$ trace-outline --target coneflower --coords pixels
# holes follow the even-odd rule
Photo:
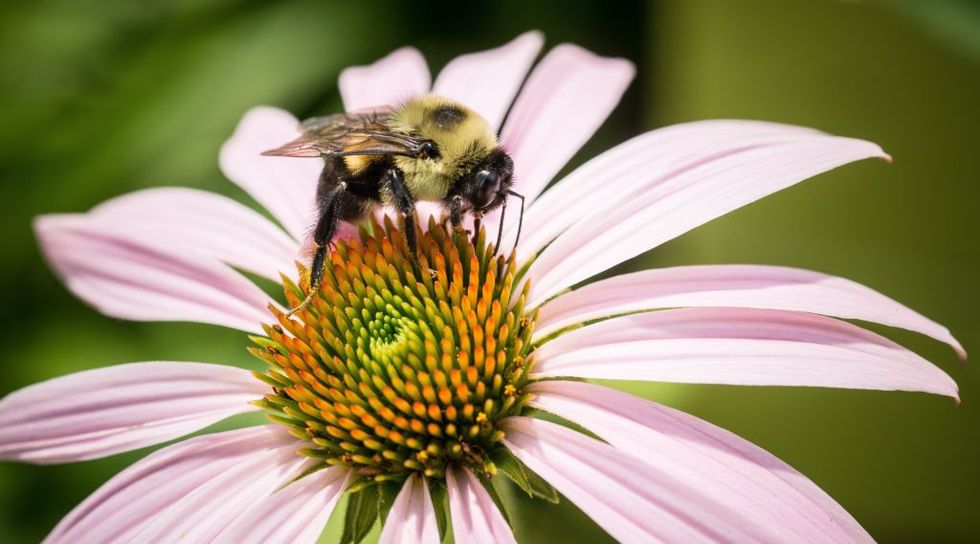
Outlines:
[[[957,397],[957,386],[946,374],[908,349],[845,320],[873,322],[916,331],[962,349],[945,328],[865,286],[815,272],[768,266],[691,266],[637,272],[582,285],[593,276],[727,212],[814,175],[862,158],[888,158],[875,144],[790,126],[748,121],[705,121],[669,127],[641,135],[589,161],[543,193],[550,180],[610,113],[634,73],[629,61],[599,57],[570,44],[550,51],[530,74],[501,131],[501,141],[515,161],[516,187],[529,200],[519,244],[511,224],[498,251],[483,237],[452,229],[430,208],[420,208],[422,276],[414,274],[398,226],[387,216],[343,229],[331,252],[319,294],[308,307],[290,317],[236,269],[280,282],[290,307],[305,297],[294,268],[313,212],[317,162],[259,155],[298,134],[298,121],[284,111],[264,107],[248,112],[220,156],[224,172],[262,204],[283,228],[229,198],[190,189],[151,189],[110,200],[87,213],[40,217],[35,226],[43,251],[71,291],[106,314],[129,319],[194,321],[229,326],[251,334],[252,352],[268,364],[258,374],[227,366],[182,362],[132,363],[72,374],[23,389],[0,400],[0,457],[24,462],[55,463],[95,458],[169,441],[237,413],[263,409],[271,424],[187,438],[151,454],[107,482],[64,518],[48,537],[48,542],[315,542],[341,495],[350,494],[344,541],[358,541],[380,520],[382,542],[439,542],[448,530],[458,543],[515,541],[492,482],[505,477],[531,496],[556,501],[563,494],[620,542],[697,541],[839,542],[872,540],[852,517],[808,479],[760,448],[692,416],[584,379],[614,379],[746,385],[784,385],[922,391]],[[544,40],[530,32],[497,49],[456,58],[442,71],[431,89],[428,69],[417,50],[404,48],[369,66],[343,72],[339,87],[348,110],[379,106],[429,91],[461,101],[499,127]],[[539,416],[557,414],[590,434]]]

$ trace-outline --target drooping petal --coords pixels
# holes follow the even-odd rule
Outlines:
[[[593,134],[616,106],[635,73],[634,65],[625,59],[600,57],[580,47],[563,43],[549,51],[531,73],[515,103],[502,131],[502,145],[511,155],[515,164],[515,191],[524,195],[529,202],[533,201],[552,178]]]
[[[877,145],[860,140],[814,134],[773,145],[755,147],[701,163],[644,188],[643,192],[617,202],[617,212],[583,218],[555,239],[534,261],[526,274],[535,287],[528,305],[534,307],[563,290],[730,211],[817,174],[857,160],[874,157],[887,157]]]
[[[323,165],[320,159],[271,156],[262,156],[263,152],[276,148],[300,136],[299,121],[291,114],[281,109],[270,107],[257,107],[250,110],[244,115],[230,139],[222,146],[219,157],[220,166],[226,177],[241,187],[274,216],[294,239],[301,241],[315,221],[315,198],[317,182]]]
[[[73,293],[103,313],[119,318],[143,321],[189,321],[215,324],[257,333],[261,332],[260,323],[268,318],[269,297],[247,279],[225,265],[184,253],[152,247],[139,235],[96,221],[84,214],[41,216],[35,220],[34,227],[42,249],[48,261]]]
[[[346,111],[352,111],[381,106],[394,105],[414,95],[428,92],[431,85],[431,77],[425,59],[419,51],[411,47],[404,47],[394,51],[371,65],[350,67],[341,72],[339,80],[339,89]]]
[[[957,385],[947,374],[916,354],[885,338],[846,322],[814,314],[773,310],[714,308],[691,308],[637,314],[611,319],[575,330],[546,343],[535,352],[535,372],[537,377],[571,376],[589,378],[742,385],[784,385],[929,392],[957,398]]]
[[[790,141],[815,134],[814,130],[790,125],[744,120],[707,120],[673,125],[648,132],[626,141],[590,160],[556,183],[537,199],[526,211],[518,251],[526,257],[534,255],[570,226],[589,217],[600,217],[619,212],[623,202],[645,192],[649,188],[696,166],[756,147]],[[517,232],[517,223],[508,220],[504,247],[511,247]]]
[[[36,384],[10,394],[0,400],[0,459],[40,463],[58,463],[96,458],[160,443],[195,431],[235,414],[255,410],[248,403],[268,392],[268,387],[243,370],[230,366],[196,363],[146,362],[125,364],[75,373]]]
[[[678,481],[667,471],[622,452],[607,444],[553,423],[525,417],[511,417],[503,421],[506,447],[532,470],[546,480],[618,541],[625,544],[657,542],[745,542],[778,541],[775,534],[754,520],[741,517],[732,505],[720,502],[703,494],[701,488],[693,488]]]
[[[379,544],[439,544],[440,540],[436,516],[426,484],[422,478],[414,476],[407,479],[391,508],[380,535]]]
[[[246,206],[218,194],[188,188],[167,187],[139,191],[108,200],[95,208],[87,215],[103,224],[136,234],[150,246],[171,250],[188,251],[211,258],[276,281],[280,280],[280,273],[291,273],[295,271],[295,261],[299,254],[299,244],[271,222]]]
[[[543,35],[536,30],[522,34],[502,47],[457,57],[448,63],[439,74],[433,86],[433,93],[460,102],[482,115],[494,130],[498,128],[520,87],[532,63],[541,49],[544,39]]]
[[[115,542],[130,542],[153,519],[196,489],[237,466],[258,452],[271,448],[289,446],[297,442],[280,425],[268,425],[194,437],[152,453],[109,480],[68,514],[45,539],[46,544],[89,542],[96,544]]]
[[[255,504],[219,534],[215,541],[219,542],[264,544],[281,542],[299,544],[316,542],[347,485],[350,472],[347,468],[337,466],[318,471],[286,486]]]
[[[730,504],[748,518],[760,523],[776,532],[778,541],[819,542],[873,542],[872,538],[839,504],[803,475],[762,449],[735,435],[690,415],[613,389],[588,383],[561,381],[543,381],[531,385],[527,390],[534,395],[533,405],[580,425],[616,447],[668,472],[680,481],[715,499]]]
[[[256,449],[253,454],[212,478],[173,503],[168,509],[158,515],[142,529],[132,542],[148,544],[171,541],[178,535],[181,542],[214,542],[219,534],[239,519],[247,509],[265,500],[300,473],[306,460],[296,453],[302,443],[294,439],[291,443]]]
[[[850,280],[807,270],[786,267],[751,265],[705,265],[646,270],[617,276],[589,284],[551,300],[541,307],[535,330],[535,339],[540,339],[564,327],[603,317],[651,309],[690,307],[727,307],[773,309],[810,312],[846,319],[855,319],[908,329],[934,338],[950,345],[964,358],[966,352],[946,328],[880,293]]]
[[[472,544],[497,544],[516,543],[512,532],[506,521],[489,495],[477,478],[467,470],[463,469],[447,470],[446,478],[454,538],[456,542]]]

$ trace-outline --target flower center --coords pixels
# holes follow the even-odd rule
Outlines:
[[[312,443],[300,453],[322,460],[327,465],[348,465],[361,475],[379,480],[402,479],[414,470],[430,477],[442,477],[448,464],[460,464],[487,474],[495,471],[490,458],[503,437],[498,421],[525,412],[528,398],[524,392],[530,365],[528,354],[535,316],[522,314],[527,286],[523,293],[514,294],[516,267],[514,259],[493,255],[482,234],[475,244],[462,232],[451,232],[431,219],[428,232],[419,235],[419,266],[424,275],[416,277],[401,233],[387,218],[383,227],[375,222],[370,233],[362,228],[359,239],[337,241],[328,258],[320,291],[308,307],[289,318],[274,308],[278,324],[265,327],[267,337],[257,338],[253,352],[271,365],[269,371],[258,376],[274,388],[260,404],[274,421],[289,426],[295,435]],[[305,297],[298,287],[287,282],[285,295],[293,307]]]

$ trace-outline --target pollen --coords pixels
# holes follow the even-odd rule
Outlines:
[[[503,418],[527,412],[530,398],[524,391],[533,361],[530,339],[536,315],[523,312],[528,284],[515,294],[519,271],[512,256],[495,255],[482,232],[475,242],[464,232],[430,220],[428,231],[420,234],[417,257],[421,276],[416,276],[402,233],[387,217],[383,225],[376,222],[361,229],[358,238],[337,241],[329,256],[320,290],[307,307],[290,317],[272,307],[275,321],[265,326],[265,337],[254,337],[257,346],[250,351],[268,364],[268,370],[255,375],[272,387],[270,393],[259,403],[272,421],[288,426],[293,434],[311,445],[300,452],[326,465],[348,465],[359,475],[379,481],[403,479],[412,473],[441,478],[449,465],[463,466],[487,474],[493,473],[492,453],[499,448],[504,434],[497,425]],[[306,296],[300,287],[284,279],[287,304],[293,308]]]

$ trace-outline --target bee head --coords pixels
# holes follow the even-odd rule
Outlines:
[[[512,186],[513,161],[503,150],[497,147],[482,160],[478,162],[462,179],[459,185],[459,194],[470,203],[474,212],[484,212],[489,211],[501,205],[507,195],[506,191]]]

